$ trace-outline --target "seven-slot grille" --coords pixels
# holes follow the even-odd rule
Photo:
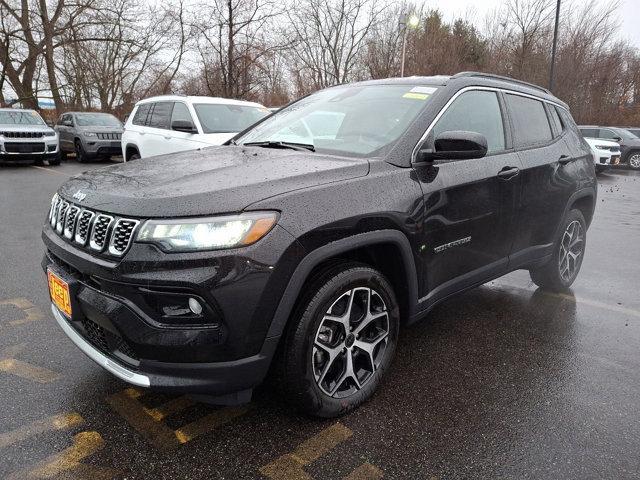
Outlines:
[[[51,226],[60,235],[66,239],[96,252],[105,253],[115,256],[123,256],[130,246],[136,229],[140,222],[134,219],[124,218],[119,218],[103,213],[85,209],[63,200],[56,193],[52,200],[48,220]]]
[[[20,132],[2,131],[0,134],[6,138],[41,138],[44,136],[44,132]]]
[[[120,140],[121,138],[121,134],[119,133],[97,133],[97,135],[99,139],[108,140]]]

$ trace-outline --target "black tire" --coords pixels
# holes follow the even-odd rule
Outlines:
[[[391,285],[380,272],[363,264],[342,262],[330,266],[315,276],[305,288],[305,292],[287,329],[277,363],[277,376],[288,400],[301,410],[311,415],[328,418],[342,415],[352,410],[371,397],[392,361],[397,342],[399,323],[399,308]],[[335,324],[336,339],[344,338],[333,349],[341,352],[331,361],[327,351],[317,348],[316,338],[321,338],[320,327],[331,321],[324,318],[344,299],[345,306],[354,297],[352,313],[347,322],[351,328],[347,333],[342,324]],[[326,363],[322,367],[328,377],[335,370],[336,376],[334,397],[321,388],[314,374],[323,355]],[[354,316],[371,312],[376,309],[375,316],[387,317],[369,322],[358,336],[354,336],[365,317],[361,316],[359,321],[353,322]],[[355,376],[365,373],[359,380],[349,376],[340,382],[349,365],[348,355],[353,363]],[[356,307],[357,297],[366,302],[366,289],[370,300],[366,311]],[[357,346],[365,343],[374,346],[370,355]],[[347,388],[347,393],[341,392],[339,387]]]
[[[139,153],[136,152],[136,153],[130,155],[127,161],[139,160],[141,158]]]
[[[640,150],[636,150],[628,153],[626,157],[626,162],[630,167],[631,168],[635,170],[640,169]]]
[[[566,291],[575,280],[580,270],[583,259],[586,246],[586,234],[587,230],[585,218],[580,210],[574,209],[569,211],[564,220],[554,243],[552,258],[543,266],[530,270],[530,275],[533,282],[538,286],[544,289],[557,292]],[[574,245],[575,253],[580,249],[580,254],[577,259],[572,261],[570,256],[565,256],[564,253],[569,245],[574,241],[574,238],[569,236],[569,230],[573,225],[575,229],[575,222],[578,222],[581,232],[575,233],[576,237],[581,233],[582,240]],[[560,261],[566,257],[566,263]]]
[[[48,165],[51,166],[59,166],[61,163],[61,155],[59,154],[55,156],[57,157],[48,160]]]
[[[600,173],[604,172],[607,168],[601,165],[596,165],[595,168],[596,173]]]
[[[82,146],[81,141],[77,140],[74,143],[74,148],[76,159],[76,161],[80,163],[84,163],[88,161],[88,159],[83,147]]]
[[[61,161],[66,161],[68,160],[67,153],[61,149],[60,150],[60,157]]]
[[[44,160],[40,159],[35,159],[37,160],[34,160],[33,164],[37,166],[41,166],[44,165]]]

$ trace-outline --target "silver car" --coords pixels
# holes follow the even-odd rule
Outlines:
[[[45,160],[51,165],[60,165],[60,154],[58,146],[58,134],[46,124],[42,118],[35,110],[7,108],[1,108],[0,113],[0,161],[23,162],[42,164]]]
[[[75,153],[77,162],[84,162],[95,158],[106,159],[115,156],[122,155],[121,140],[123,125],[116,117],[110,114],[91,112],[69,112],[60,116],[58,122],[54,127],[60,138],[60,147],[64,158],[67,153]]]

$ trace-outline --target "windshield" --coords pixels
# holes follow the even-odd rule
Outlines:
[[[636,136],[634,137],[640,138],[640,129],[628,129],[628,131],[632,134]]]
[[[204,133],[236,133],[244,130],[259,120],[270,114],[269,110],[263,107],[259,107],[228,104],[193,104]]]
[[[75,114],[76,121],[78,126],[84,126],[82,127],[91,126],[119,127],[122,126],[121,122],[114,116],[109,114],[91,113],[82,113],[80,114]]]
[[[10,111],[4,110],[0,112],[0,124],[7,125],[45,125],[45,123],[37,112],[33,111]]]
[[[636,136],[626,130],[622,129],[615,129],[614,132],[619,135],[620,135],[621,138],[629,140],[636,140],[637,138]]]
[[[401,136],[423,108],[437,88],[429,86],[397,85],[355,85],[332,88],[315,93],[276,113],[238,139],[237,143],[244,144],[258,142],[285,142],[313,146],[318,152],[336,153],[357,156],[367,155],[392,144]]]

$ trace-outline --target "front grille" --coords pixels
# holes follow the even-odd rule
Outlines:
[[[41,142],[4,142],[4,148],[7,153],[44,153],[45,149],[45,144]]]
[[[2,131],[0,134],[6,138],[41,138],[44,136],[44,132],[20,132]]]
[[[102,251],[105,246],[110,227],[114,219],[108,215],[100,214],[96,216],[91,233],[89,244],[93,250]]]
[[[68,212],[65,221],[63,233],[65,237],[69,239],[73,238],[73,233],[74,235],[76,221],[78,214],[80,210],[78,206],[72,205],[68,208]]]
[[[140,221],[135,219],[115,217],[104,213],[86,209],[64,200],[56,194],[52,199],[48,216],[48,221],[53,229],[62,237],[83,247],[87,247],[92,251],[118,257],[122,256],[128,251]]]
[[[121,134],[119,133],[97,133],[97,135],[98,139],[105,140],[120,140],[121,138]]]

